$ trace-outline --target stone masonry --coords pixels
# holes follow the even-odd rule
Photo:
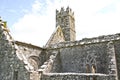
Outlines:
[[[75,40],[76,36],[75,27],[75,22],[74,13],[68,6],[66,9],[62,8],[61,9],[60,11],[56,10],[56,28],[55,30],[46,44],[43,48],[30,44],[24,42],[16,41],[15,41],[11,35],[10,36],[9,30],[7,27],[7,23],[0,18],[0,80],[120,80],[120,34],[108,35],[90,38],[84,38],[81,40],[77,41]]]

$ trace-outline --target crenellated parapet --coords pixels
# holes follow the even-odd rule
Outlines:
[[[63,6],[60,11],[58,10],[56,10],[56,16],[60,16],[60,15],[64,16],[69,15],[72,17],[74,17],[74,13],[71,8],[67,7],[65,10]]]
[[[71,8],[67,7],[65,10],[62,6],[61,10],[56,10],[56,28],[57,26],[57,25],[66,26],[65,24],[67,24],[67,21],[70,19],[66,17],[70,16],[74,22],[74,13]]]

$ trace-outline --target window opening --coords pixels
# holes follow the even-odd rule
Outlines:
[[[18,71],[14,71],[14,73],[13,80],[18,80]]]

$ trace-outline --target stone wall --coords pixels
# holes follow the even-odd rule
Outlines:
[[[14,41],[9,33],[9,29],[8,31],[7,27],[5,27],[3,22],[1,20],[0,25],[0,80],[29,80],[29,74],[27,70],[25,69],[24,64],[23,62],[19,60],[16,54],[15,44]]]
[[[61,68],[61,72],[66,73],[64,72],[86,73],[98,73],[109,74],[113,74],[117,76],[116,72],[118,73],[118,77],[120,73],[119,72],[119,52],[120,38],[119,34],[114,34],[116,35],[111,35],[103,36],[92,38],[86,39],[88,38],[79,41],[69,42],[62,42],[58,44],[52,45],[48,47],[48,53],[52,53],[52,50],[56,50],[60,53],[58,59],[55,60],[57,61],[52,64],[57,64],[59,61]],[[54,69],[52,73],[56,73],[56,71]],[[55,65],[54,65],[53,67],[59,67]],[[116,68],[116,63],[117,63],[117,67]],[[117,62],[116,61],[117,58]],[[119,80],[120,78],[118,79]]]
[[[114,75],[110,75],[100,74],[89,74],[81,73],[83,74],[77,73],[46,73],[48,74],[43,74],[42,79],[40,80],[116,80]]]
[[[19,59],[24,62],[25,65],[24,65],[27,70],[29,71],[30,75],[30,80],[39,80],[39,76],[38,69],[42,66],[40,65],[44,65],[43,64],[47,59],[46,53],[45,49],[39,47],[34,45],[21,42],[17,41],[15,42],[16,52],[16,53]]]
[[[87,66],[89,66],[89,71],[87,72],[92,72],[92,66],[95,66],[96,68],[96,72],[99,73],[107,73],[105,74],[109,73],[108,70],[108,63],[109,65],[107,50],[107,42],[102,43],[91,44],[87,45],[89,44],[83,45],[77,45],[65,47],[66,46],[56,49],[60,52],[60,56],[59,61],[60,59],[61,63],[60,65],[62,66],[61,72],[73,72],[86,73],[87,71]],[[71,44],[73,43],[69,43],[69,45]],[[60,43],[59,45],[61,45]]]
[[[60,55],[62,66],[63,73],[64,72],[75,72],[79,73],[77,72],[81,73],[92,72],[92,66],[95,66],[96,70],[96,73],[103,73],[107,74],[108,72],[108,65],[109,61],[107,60],[108,58],[107,52],[107,48],[106,43],[98,43],[100,44],[96,44],[86,45],[78,46],[63,48],[60,49]],[[88,72],[87,70],[87,66],[89,70]]]
[[[22,61],[19,60],[17,56],[15,60],[14,59],[15,65],[13,73],[13,77],[12,75],[13,79],[10,80],[31,80],[30,79],[30,73],[25,67],[26,64]],[[11,79],[7,79],[9,80]],[[6,80],[6,79],[5,78],[5,80]]]
[[[58,73],[63,72],[61,70],[62,68],[60,56],[60,51],[58,50],[49,50],[47,51],[49,55],[49,60],[48,60],[44,63],[44,67],[46,65],[47,67],[47,71],[48,69],[47,73],[51,73],[49,72],[56,73],[54,72]],[[52,64],[50,64],[50,63],[51,63]],[[49,67],[48,68],[48,66],[49,66]],[[47,64],[46,64],[46,63],[47,63]],[[49,63],[49,64],[48,64],[48,63]]]
[[[12,80],[13,79],[13,75],[14,67],[13,69],[14,63],[15,58],[14,60],[15,57],[15,51],[13,45],[12,47],[12,43],[7,40],[3,39],[4,37],[5,39],[5,35],[3,33],[2,34],[0,30],[0,38],[1,36],[0,41],[0,80]]]
[[[60,54],[59,50],[58,53],[55,58],[53,64],[53,66],[51,70],[51,73],[61,73],[62,71],[62,67],[60,55]]]
[[[56,50],[52,50],[50,51],[46,51],[50,54],[48,54],[49,58],[48,57],[47,61],[45,61],[43,65],[40,67],[39,72],[46,73],[55,72],[59,72],[60,68],[61,70],[60,64],[61,66],[60,62],[59,57],[60,59],[59,54],[60,53]]]
[[[46,53],[45,53],[44,49],[41,48],[33,45],[21,42],[17,41],[14,43],[16,44],[15,48],[16,46],[16,50],[17,56],[18,56],[20,60],[22,60],[27,63],[27,62],[30,63],[31,66],[35,66],[32,68],[39,68],[39,66],[41,66],[45,60],[46,58],[45,57]],[[34,64],[31,63],[32,61],[33,63]]]
[[[116,57],[117,69],[118,76],[118,80],[120,79],[120,40],[114,42]]]

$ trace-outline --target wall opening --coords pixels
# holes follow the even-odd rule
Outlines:
[[[18,80],[18,71],[15,70],[14,72],[13,79],[14,80]]]
[[[96,73],[96,67],[93,63],[92,66],[92,73]],[[97,80],[96,76],[93,76],[93,80]]]
[[[86,64],[86,73],[90,73],[91,72],[90,69],[90,65],[88,64]]]
[[[90,65],[88,64],[86,64],[86,73],[90,73]],[[86,80],[90,80],[90,77],[88,76],[86,76]]]
[[[96,73],[96,67],[93,63],[92,68],[92,73]]]
[[[86,73],[96,73],[96,67],[93,63],[92,65],[86,64]],[[90,78],[90,76],[86,76],[86,80],[92,80],[90,79],[95,80],[97,80],[96,76],[94,76]]]

